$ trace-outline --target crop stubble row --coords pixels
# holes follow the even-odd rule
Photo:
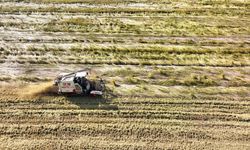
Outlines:
[[[0,23],[1,61],[2,75],[11,72],[17,73],[10,79],[10,83],[23,81],[28,82],[43,81],[39,79],[28,80],[20,75],[30,74],[28,75],[47,74],[51,78],[63,68],[70,70],[75,66],[90,65],[95,68],[101,67],[106,64],[107,71],[102,72],[109,82],[108,86],[120,97],[113,99],[91,99],[47,96],[25,99],[17,96],[16,89],[6,90],[4,86],[1,86],[2,95],[0,105],[0,137],[1,141],[0,148],[12,148],[16,146],[24,148],[56,149],[82,148],[97,149],[103,148],[112,149],[126,149],[130,148],[139,149],[160,149],[164,148],[181,149],[223,148],[228,149],[248,149],[250,137],[249,112],[249,26],[249,10],[249,3],[240,1],[202,1],[198,2],[182,1],[178,3],[171,1],[132,0],[134,6],[125,1],[106,1],[72,0],[68,1],[60,0],[47,1],[25,0],[19,0],[15,2],[0,2],[1,19]],[[107,70],[111,67],[124,69],[112,70]],[[47,19],[41,16],[50,14]],[[77,7],[85,4],[86,8]],[[172,65],[173,69],[164,65]],[[171,7],[173,9],[159,9]],[[68,7],[57,8],[63,5]],[[151,46],[157,43],[158,47]],[[108,3],[109,8],[103,4]],[[74,3],[82,3],[78,6]],[[15,72],[15,66],[19,69]],[[125,64],[129,68],[124,68]],[[159,68],[154,68],[156,64]],[[26,70],[29,65],[30,70]],[[211,80],[216,80],[212,84]],[[4,80],[8,78],[0,78]]]

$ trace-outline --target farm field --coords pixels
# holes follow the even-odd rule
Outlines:
[[[0,7],[0,149],[219,149],[246,150],[250,149],[250,2],[246,0],[202,0],[198,1],[182,0],[54,0],[0,0]],[[106,83],[107,91],[104,97],[84,97],[76,96],[68,97],[54,94],[45,90],[59,73],[79,70],[84,68],[91,68],[91,73],[102,77]]]

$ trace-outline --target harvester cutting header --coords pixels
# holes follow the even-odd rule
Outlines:
[[[85,70],[80,70],[80,71],[69,73],[62,73],[58,75],[54,81],[54,83],[58,88],[58,93],[63,94],[68,94],[87,95],[103,95],[104,89],[105,91],[105,86],[104,82],[101,78],[97,79],[90,80],[89,77],[89,71]]]

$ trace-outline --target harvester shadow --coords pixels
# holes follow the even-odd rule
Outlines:
[[[74,96],[67,96],[66,99],[71,103],[76,105],[81,109],[85,109],[102,110],[118,110],[118,106],[112,103],[112,98],[107,98],[99,96],[80,96],[76,95]]]
[[[101,96],[97,96],[71,95],[64,95],[65,99],[71,103],[72,104],[76,105],[81,109],[91,109],[96,110],[94,109],[105,110],[118,110],[118,106],[113,103],[113,99],[117,97],[109,88],[106,88],[105,92],[104,92],[105,94]],[[58,96],[57,89],[54,87],[50,88],[45,91],[47,92],[39,93],[39,96]]]

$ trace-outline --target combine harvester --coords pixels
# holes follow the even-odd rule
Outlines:
[[[89,77],[89,72],[86,70],[80,70],[80,71],[69,73],[62,73],[58,75],[54,81],[55,86],[59,87],[57,92],[60,94],[67,95],[84,95],[84,96],[88,95],[101,96],[104,94],[105,86],[104,81],[100,78],[101,79],[96,79],[90,80]]]

